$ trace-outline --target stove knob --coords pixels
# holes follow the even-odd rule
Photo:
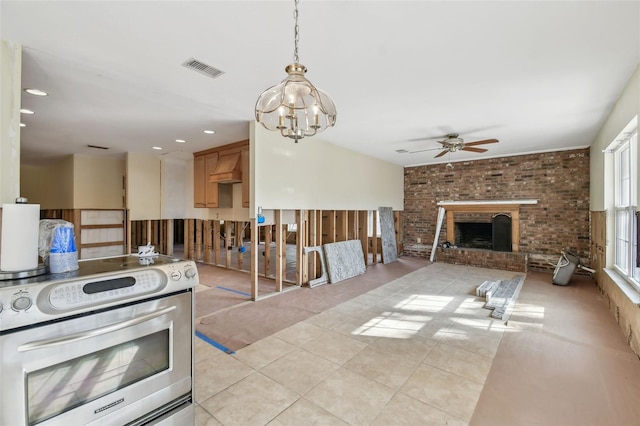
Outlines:
[[[32,299],[27,295],[25,296],[21,296],[12,301],[11,306],[13,310],[18,311],[22,311],[26,310],[32,306]]]
[[[182,276],[182,273],[179,271],[172,271],[170,274],[170,278],[175,281],[179,281]]]
[[[187,279],[191,279],[195,277],[196,275],[196,271],[191,267],[187,266],[185,269],[185,275]]]

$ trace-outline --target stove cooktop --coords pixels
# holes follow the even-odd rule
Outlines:
[[[165,255],[144,256],[132,255],[126,255],[122,256],[82,260],[78,260],[79,270],[55,274],[51,274],[47,273],[27,278],[6,280],[0,281],[0,288],[2,288],[33,283],[52,282],[80,278],[91,275],[107,273],[120,272],[154,266],[170,264],[182,261],[183,259]]]

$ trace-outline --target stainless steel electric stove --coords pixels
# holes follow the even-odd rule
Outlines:
[[[198,272],[195,262],[162,255],[143,257],[130,255],[79,261],[79,270],[61,274],[46,274],[25,278],[0,281],[0,358],[3,374],[3,385],[0,389],[0,424],[51,425],[88,424],[193,424],[193,289],[198,283]]]

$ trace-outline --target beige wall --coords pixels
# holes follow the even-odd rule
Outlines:
[[[20,179],[22,191],[22,196],[27,197],[30,203],[37,203],[41,205],[41,209],[118,209],[123,208],[123,194],[122,181],[124,173],[124,157],[96,157],[72,155],[53,163],[41,166],[23,165],[20,171]]]
[[[164,158],[161,162],[162,190],[162,198],[161,202],[162,208],[162,219],[180,219],[185,218],[188,195],[186,187],[187,185],[187,161],[178,159]],[[191,200],[193,199],[193,195],[191,195]]]
[[[404,170],[402,166],[377,159],[324,142],[321,135],[303,139],[297,143],[274,132],[270,132],[253,122],[251,126],[251,156],[253,189],[251,193],[251,217],[255,214],[259,205],[264,209],[305,209],[374,210],[381,206],[391,207],[395,210],[402,210],[404,198],[403,189]]]
[[[27,197],[30,203],[35,203],[40,204],[41,209],[74,209],[74,187],[73,156],[68,156],[56,162],[41,166],[32,166],[22,165],[20,172],[20,181],[22,196]]]
[[[233,208],[193,208],[193,161],[184,159],[169,159],[152,155],[131,153],[121,157],[98,157],[74,155],[44,166],[35,166],[23,165],[21,169],[21,183],[24,196],[28,198],[30,203],[40,203],[42,209],[119,209],[124,207],[123,179],[126,174],[128,208],[133,220],[178,219],[187,218],[244,221],[249,219],[247,208],[242,208],[242,184],[233,184]]]
[[[161,161],[159,157],[154,155],[135,153],[128,153],[126,157],[127,207],[130,211],[130,216],[131,220],[152,220],[161,219]]]
[[[124,207],[124,196],[123,179],[125,172],[124,168],[125,162],[124,157],[101,157],[74,155],[73,183],[74,191],[73,209],[120,209]]]
[[[8,43],[0,39],[0,92],[3,96],[0,96],[0,203],[14,203],[16,198],[20,195],[20,128],[21,82],[21,59],[22,49],[20,45]]]
[[[611,188],[614,183],[606,180],[606,169],[611,166],[612,157],[602,152],[616,137],[629,122],[636,116],[640,116],[640,64],[631,77],[624,90],[596,137],[591,146],[591,162],[590,197],[591,203],[590,210],[595,211],[604,211],[607,205],[605,198],[605,187]],[[638,186],[638,200],[640,200],[640,184]],[[640,157],[638,163],[640,164]]]

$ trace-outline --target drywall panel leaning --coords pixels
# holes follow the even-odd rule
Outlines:
[[[382,245],[382,251],[383,263],[386,264],[397,261],[397,250],[395,234],[395,230],[393,212],[391,207],[379,207],[381,239]]]
[[[323,247],[327,271],[329,276],[329,282],[333,284],[352,277],[363,274],[366,270],[361,244],[360,240],[349,240],[340,242],[324,244]]]

